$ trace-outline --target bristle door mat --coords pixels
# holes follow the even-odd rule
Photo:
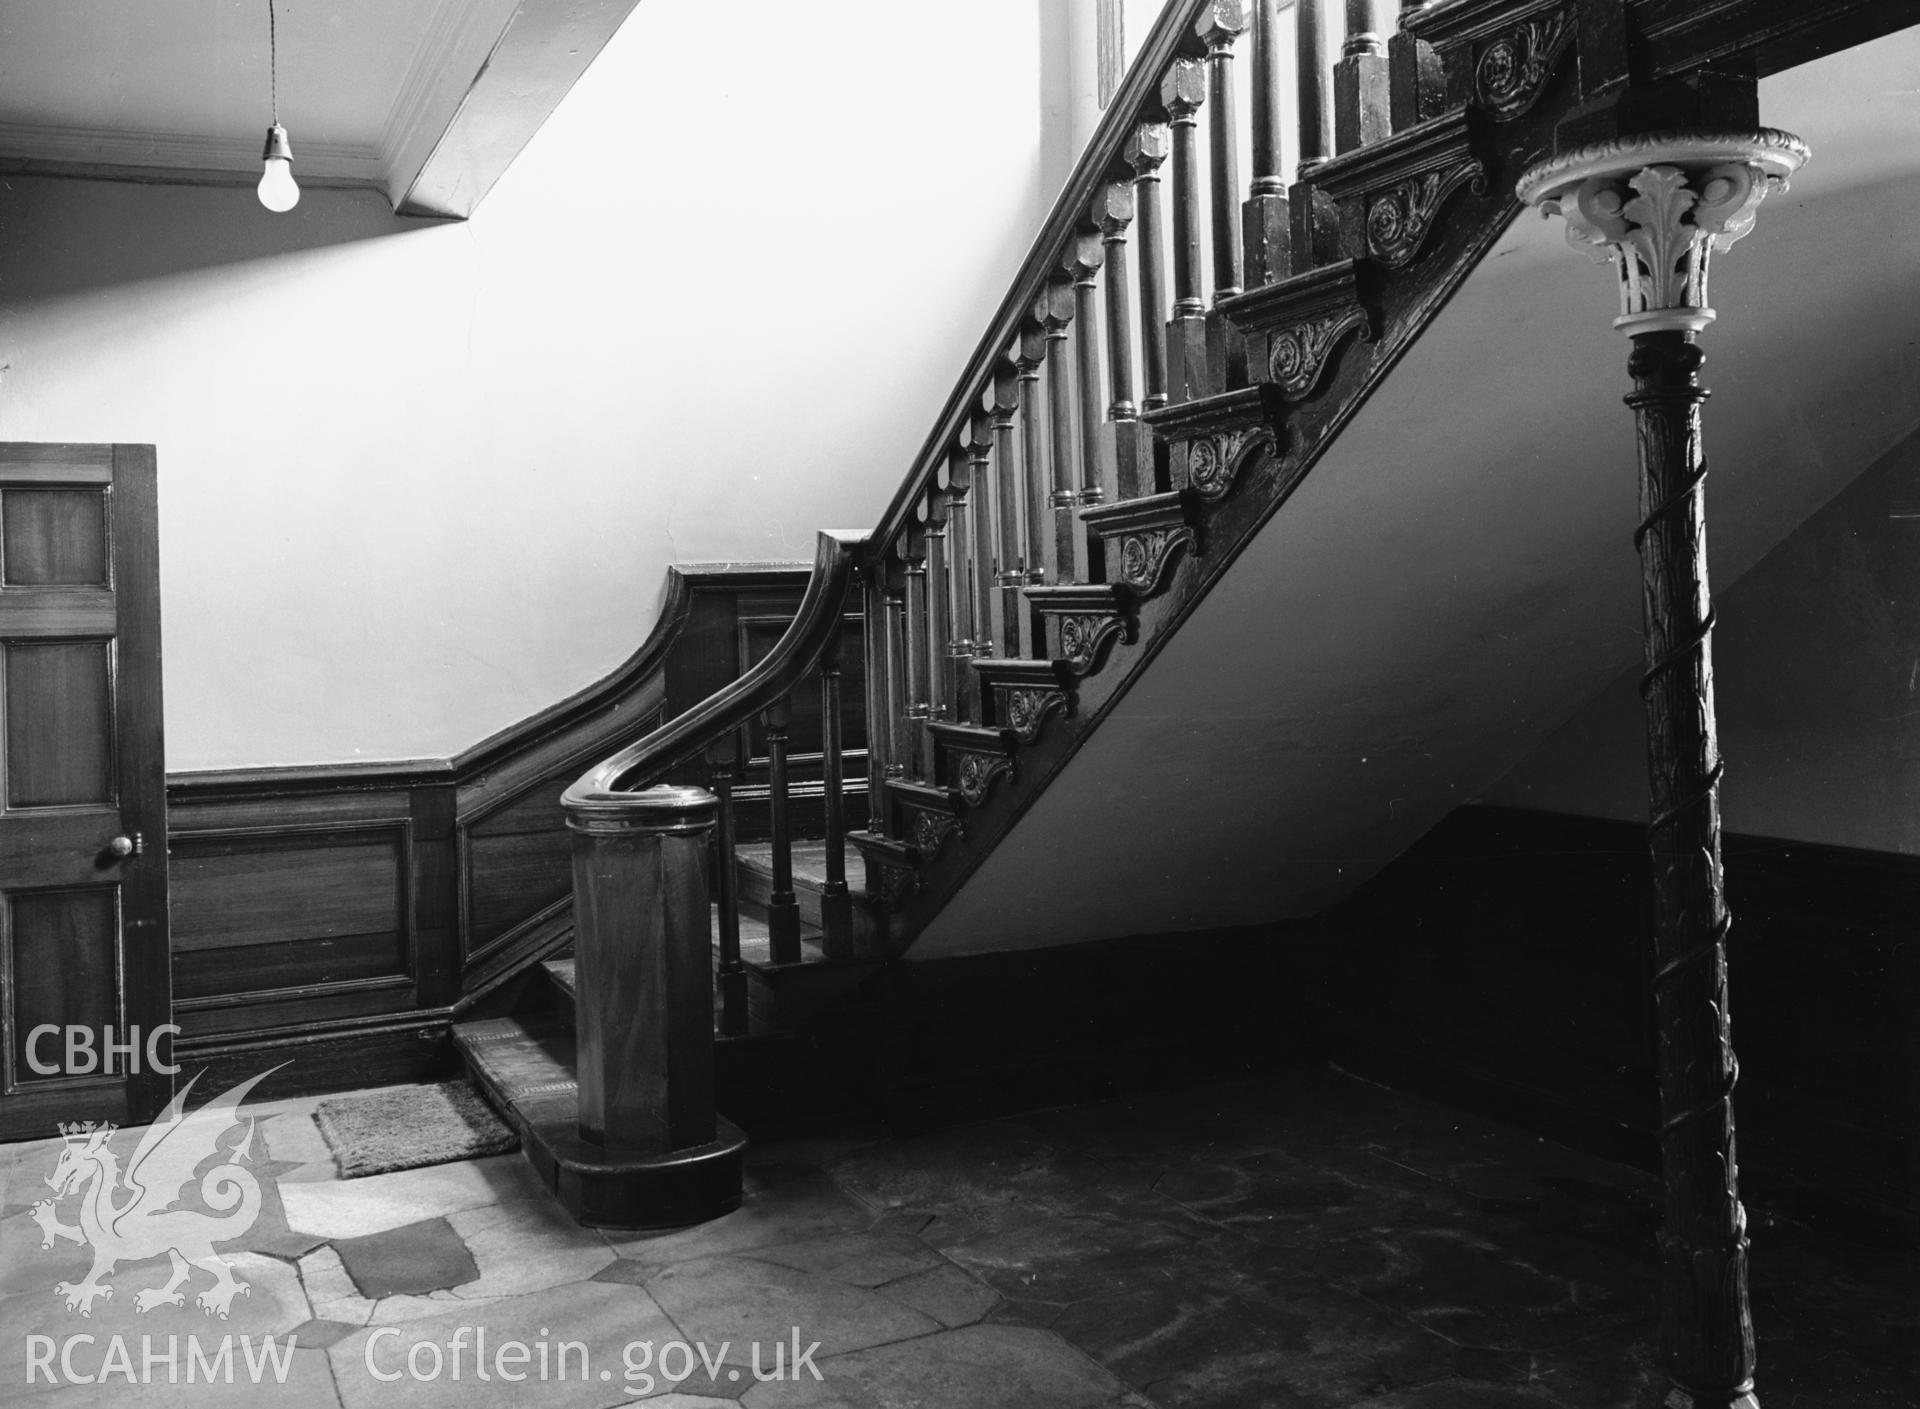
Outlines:
[[[341,1177],[349,1179],[502,1153],[518,1148],[518,1139],[475,1091],[461,1082],[401,1087],[321,1100],[315,1111],[315,1121],[336,1158]]]

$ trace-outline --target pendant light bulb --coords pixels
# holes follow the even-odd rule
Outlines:
[[[292,155],[287,130],[276,122],[269,127],[263,157],[263,175],[257,187],[257,194],[263,206],[271,212],[283,213],[292,209],[300,200],[300,190],[292,175]]]

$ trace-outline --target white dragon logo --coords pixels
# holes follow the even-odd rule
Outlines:
[[[165,1253],[171,1258],[171,1276],[164,1286],[144,1289],[135,1294],[135,1310],[144,1313],[163,1305],[183,1305],[181,1286],[189,1277],[189,1264],[214,1276],[214,1284],[197,1295],[196,1302],[207,1314],[226,1319],[234,1295],[251,1293],[212,1246],[244,1235],[256,1220],[262,1199],[257,1179],[242,1165],[250,1159],[255,1125],[248,1119],[245,1134],[199,1182],[200,1198],[213,1213],[175,1207],[204,1161],[222,1153],[220,1139],[241,1124],[236,1108],[268,1071],[237,1085],[187,1115],[183,1105],[199,1076],[188,1082],[141,1138],[123,1177],[109,1141],[116,1128],[112,1123],[61,1125],[64,1144],[56,1168],[45,1181],[56,1193],[34,1205],[31,1215],[43,1232],[42,1250],[53,1248],[56,1238],[92,1247],[93,1265],[83,1282],[59,1282],[54,1289],[70,1309],[90,1317],[94,1299],[111,1299],[114,1289],[101,1282],[120,1262],[141,1262]],[[56,1201],[73,1192],[81,1195],[78,1227],[61,1224],[55,1210]]]

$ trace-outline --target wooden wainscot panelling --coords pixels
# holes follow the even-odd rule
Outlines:
[[[448,760],[175,774],[169,780],[175,987],[184,1056],[240,1070],[271,1052],[303,1055],[319,1065],[284,1090],[365,1084],[353,1053],[375,1042],[388,1075],[428,1069],[445,1054],[433,1044],[453,1017],[571,938],[571,847],[558,796],[580,773],[736,678],[784,629],[803,593],[808,568],[793,564],[713,564],[671,570],[659,620],[645,645],[604,680]],[[853,663],[865,658],[857,641],[845,653]]]
[[[571,847],[558,797],[575,773],[562,778],[549,777],[516,796],[509,795],[461,823],[461,842],[465,955],[470,960],[484,958],[529,925],[555,917],[556,908],[564,909],[571,898]]]
[[[406,792],[174,804],[171,844],[171,902],[175,1011],[187,1040],[266,1025],[396,1011],[416,1002],[414,862],[421,851]]]

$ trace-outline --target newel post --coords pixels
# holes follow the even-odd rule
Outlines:
[[[581,1142],[618,1167],[618,1208],[583,1211],[583,1221],[631,1227],[675,1226],[715,1217],[740,1203],[742,1135],[717,1114],[715,1103],[713,966],[707,872],[708,846],[719,805],[715,795],[699,787],[658,786],[641,792],[603,793],[565,800],[573,852],[577,980],[578,1130]]]
[[[1665,1409],[1754,1409],[1754,1345],[1747,1286],[1748,1230],[1738,1191],[1732,1098],[1738,1070],[1730,1037],[1726,939],[1730,924],[1722,880],[1718,753],[1711,658],[1713,615],[1706,562],[1700,368],[1705,356],[1695,339],[1716,317],[1706,302],[1709,258],[1751,230],[1761,200],[1804,162],[1808,149],[1790,134],[1765,130],[1747,133],[1665,133],[1620,137],[1561,154],[1530,169],[1519,181],[1519,198],[1567,220],[1569,243],[1613,264],[1620,279],[1621,312],[1614,326],[1631,337],[1629,404],[1636,416],[1642,518],[1635,537],[1642,562],[1650,845],[1654,876],[1654,984],[1664,1205],[1661,1234],[1661,1354],[1670,1386]]]

